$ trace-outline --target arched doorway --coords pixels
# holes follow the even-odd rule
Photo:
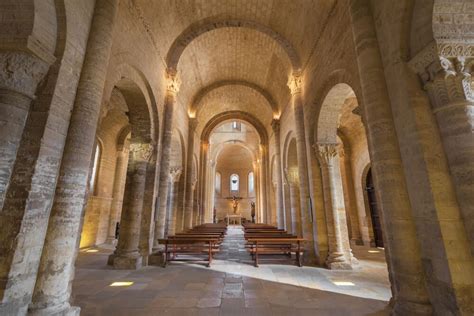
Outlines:
[[[380,215],[377,203],[376,195],[375,190],[374,183],[371,171],[369,168],[366,178],[366,188],[368,203],[372,225],[374,236],[375,247],[384,247],[382,229]]]

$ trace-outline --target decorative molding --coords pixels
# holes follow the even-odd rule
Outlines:
[[[338,155],[338,144],[336,143],[320,143],[313,145],[321,167],[326,166],[324,167],[331,166],[335,163],[336,158]]]
[[[177,77],[177,72],[175,69],[169,68],[166,71],[166,91],[170,94],[174,96],[176,96],[179,91],[180,86],[181,82],[178,76]]]
[[[32,99],[35,97],[35,92],[39,83],[45,76],[49,68],[49,64],[37,57],[31,54],[23,52],[3,51],[5,52],[0,52],[0,89],[8,89],[24,95]]]
[[[280,132],[280,119],[273,119],[271,123],[272,128],[274,132],[274,134],[276,134]]]
[[[293,74],[290,78],[287,84],[289,88],[292,95],[294,95],[298,94],[302,92],[303,79],[301,75],[302,74]]]
[[[135,143],[131,143],[129,149],[133,154],[133,156],[134,160],[139,161],[148,162],[150,159],[153,153],[154,146],[151,144]]]
[[[171,183],[175,183],[179,181],[182,172],[182,168],[180,167],[172,167],[174,168],[170,168],[169,175],[169,180]]]

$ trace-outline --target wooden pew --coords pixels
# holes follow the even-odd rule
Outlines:
[[[291,256],[292,253],[295,253],[296,260],[296,264],[300,267],[302,266],[302,259],[304,252],[302,245],[305,239],[294,236],[292,237],[281,237],[259,238],[249,238],[248,241],[249,245],[248,249],[254,261],[255,267],[259,266],[260,255],[282,255]]]
[[[163,254],[164,254],[163,267],[165,267],[169,261],[190,261],[190,259],[178,258],[178,255],[197,255],[204,256],[205,262],[207,262],[207,267],[210,267],[214,254],[219,252],[219,241],[217,238],[199,237],[178,237],[170,236],[165,239],[159,239],[159,244],[163,244],[165,247]]]

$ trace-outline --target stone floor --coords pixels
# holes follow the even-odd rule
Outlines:
[[[210,269],[200,264],[173,262],[165,268],[150,266],[137,271],[119,271],[105,265],[110,249],[101,248],[92,250],[83,250],[78,257],[76,275],[73,285],[73,304],[82,307],[82,315],[238,315],[387,315],[385,308],[391,295],[383,251],[375,248],[354,247],[354,253],[360,263],[354,271],[331,271],[323,268],[305,267],[300,268],[290,264],[275,263],[263,264],[258,268],[253,267],[244,248],[242,229],[237,227],[231,227],[222,246],[222,250]],[[115,287],[109,286],[114,282],[133,282],[131,286]],[[350,282],[354,285],[336,285],[337,282]]]

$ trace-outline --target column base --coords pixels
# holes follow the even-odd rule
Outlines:
[[[28,305],[24,305],[20,304],[17,302],[10,302],[6,303],[0,304],[0,315],[27,315]]]
[[[334,270],[351,270],[353,269],[352,264],[352,262],[347,260],[344,255],[343,253],[339,253],[333,252],[335,253],[330,253],[326,261],[326,264],[329,269]]]
[[[74,306],[70,306],[68,303],[66,306],[62,306],[60,307],[56,306],[41,308],[36,308],[28,310],[28,316],[79,316],[81,311],[80,307]]]
[[[151,265],[156,265],[160,266],[163,264],[164,260],[164,254],[158,251],[157,251],[155,252],[154,252],[148,256],[148,264]]]
[[[117,239],[110,237],[109,237],[105,240],[105,244],[112,245],[112,246],[116,246],[117,242]]]
[[[426,304],[404,300],[396,299],[392,299],[390,303],[392,304],[392,310],[391,315],[394,316],[410,315],[417,316],[424,316],[433,315],[433,310],[431,304],[428,303]]]
[[[136,253],[137,254],[125,254],[127,255],[114,254],[110,255],[108,259],[108,264],[113,266],[116,269],[131,270],[135,270],[139,269],[143,266],[142,257],[140,254]]]
[[[353,238],[355,239],[351,239],[351,243],[352,243],[359,246],[363,246],[364,244],[363,240],[359,238]]]

